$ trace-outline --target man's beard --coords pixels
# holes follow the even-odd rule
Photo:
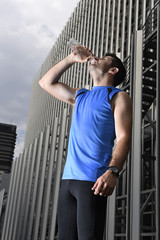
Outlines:
[[[89,67],[89,71],[91,76],[98,77],[96,78],[102,77],[109,71],[110,67],[111,66],[105,66],[105,68],[103,69],[99,68],[96,64],[90,64]]]

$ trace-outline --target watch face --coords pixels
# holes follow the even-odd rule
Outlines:
[[[113,166],[112,169],[114,173],[118,173],[119,172],[117,167]]]
[[[114,175],[118,176],[119,175],[119,171],[117,167],[115,166],[110,166],[109,168]]]

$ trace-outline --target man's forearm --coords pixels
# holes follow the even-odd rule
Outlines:
[[[110,162],[109,166],[116,166],[119,170],[120,171],[122,170],[123,166],[128,154],[130,148],[131,142],[129,138],[123,137],[125,138],[120,139],[117,143],[114,150],[112,158]]]
[[[58,81],[64,72],[70,67],[74,64],[74,60],[73,62],[72,59],[71,54],[56,64],[43,76],[39,82],[42,87],[47,84],[50,85],[51,85],[58,82]]]
[[[85,63],[89,61],[91,57],[83,58],[79,55],[78,55],[74,52],[72,52],[72,53],[62,60],[56,64],[40,79],[39,83],[42,88],[43,89],[50,94],[56,98],[67,103],[74,105],[75,103],[75,96],[78,89],[79,88],[73,88],[64,82],[59,82],[59,80],[64,72],[75,63]]]

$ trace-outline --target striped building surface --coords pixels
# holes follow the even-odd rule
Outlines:
[[[14,150],[16,142],[16,135],[17,137],[16,130],[16,126],[14,125],[2,123],[0,123],[0,171],[4,171],[6,173],[10,173],[13,159],[14,154]]]
[[[131,97],[133,102],[133,123],[132,146],[122,173],[118,180],[117,187],[112,196],[108,198],[104,240],[160,240],[160,212],[159,208],[160,196],[160,147],[159,135],[160,99],[160,43],[159,39],[160,33],[160,8],[159,1],[155,0],[81,0],[78,4],[36,76],[33,82],[24,151],[12,164],[11,181],[1,239],[6,240],[50,240],[57,239],[57,225],[56,216],[60,181],[66,157],[69,132],[73,111],[73,107],[54,98],[40,88],[38,83],[42,76],[56,63],[68,55],[70,51],[67,47],[67,42],[70,38],[74,38],[92,50],[95,55],[101,57],[106,52],[114,52],[120,57],[127,69],[126,81],[120,87],[126,91]],[[75,64],[61,76],[61,81],[73,87],[85,87],[91,90],[93,82],[88,73],[88,64]]]

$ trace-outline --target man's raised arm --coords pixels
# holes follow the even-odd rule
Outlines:
[[[82,57],[78,55],[74,52],[72,52],[72,53],[62,60],[56,64],[40,79],[39,83],[42,88],[49,93],[58,99],[73,105],[75,104],[75,100],[76,90],[77,92],[78,88],[73,88],[61,82],[58,82],[64,72],[69,68],[75,63],[77,62],[82,63],[88,62],[90,59],[90,57],[86,58]]]

